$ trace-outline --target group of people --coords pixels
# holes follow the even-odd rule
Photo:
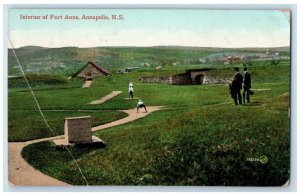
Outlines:
[[[241,91],[243,87],[243,103],[250,103],[250,95],[254,94],[253,93],[253,91],[251,89],[251,76],[249,72],[248,71],[247,67],[244,67],[244,73],[243,75],[239,73],[239,69],[240,68],[236,67],[234,69],[236,73],[235,74],[233,77],[232,81],[229,86],[230,90],[231,97],[234,99],[235,105],[242,104],[242,98]]]
[[[144,108],[146,113],[148,112],[145,105],[141,99],[140,98],[137,104],[137,113],[138,113],[140,108]],[[134,90],[133,88],[133,84],[131,81],[129,84],[129,93],[128,98],[131,99],[129,98],[133,99]]]

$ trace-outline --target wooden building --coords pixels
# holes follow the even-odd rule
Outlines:
[[[86,80],[91,80],[95,77],[105,76],[109,75],[113,75],[112,74],[102,68],[94,63],[95,62],[89,62],[84,66],[79,70],[79,71],[75,73],[72,77],[80,77],[85,79]]]

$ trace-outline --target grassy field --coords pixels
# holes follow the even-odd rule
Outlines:
[[[39,112],[36,104],[33,99],[32,95],[28,88],[25,88],[26,83],[23,78],[18,78],[10,79],[9,85],[10,84],[8,104],[9,109],[8,116],[8,127],[9,131],[8,136],[8,141],[24,141],[58,135],[62,135],[64,130],[64,119],[68,117],[85,116],[90,115],[92,118],[92,126],[100,125],[123,118],[127,116],[125,113],[113,110],[97,110],[91,105],[87,105],[92,101],[98,99],[107,94],[108,91],[98,91],[89,92],[81,88],[83,81],[81,80],[74,80],[70,81],[60,76],[59,77],[51,76],[33,76],[31,75],[27,77],[34,90],[34,92],[40,104],[45,116],[51,127],[55,132],[54,134],[47,128]],[[93,92],[95,97],[92,99],[83,99],[90,97]],[[77,98],[81,96],[81,100]]]
[[[35,86],[35,93],[41,105],[44,110],[92,110],[88,112],[46,112],[46,116],[57,130],[62,130],[63,117],[67,115],[92,115],[94,124],[100,124],[120,118],[124,115],[115,110],[134,108],[137,100],[126,100],[129,82],[133,80],[135,89],[135,96],[142,99],[147,106],[154,105],[161,105],[166,106],[165,110],[155,112],[146,117],[124,125],[111,128],[92,133],[107,142],[107,147],[101,149],[79,148],[74,147],[72,150],[90,185],[210,185],[279,186],[285,183],[289,176],[289,153],[290,129],[288,113],[289,103],[289,62],[282,62],[274,67],[266,62],[261,62],[254,65],[249,69],[253,79],[253,89],[271,89],[257,92],[251,97],[252,103],[241,106],[234,106],[233,101],[229,96],[228,85],[188,85],[184,86],[141,83],[138,78],[145,75],[166,76],[184,71],[175,69],[158,71],[141,70],[127,74],[114,75],[110,77],[97,78],[93,83],[91,88],[85,89],[79,88],[78,80],[70,81],[71,84],[63,84],[49,87],[45,86]],[[42,142],[26,146],[21,154],[32,165],[46,174],[75,185],[85,185],[74,162],[65,149],[56,146],[51,142]],[[22,88],[9,89],[9,138],[13,141],[25,137],[22,133],[28,131],[27,139],[49,136],[41,123],[37,123],[36,132],[31,132],[34,125],[23,128],[21,122],[15,122],[32,111],[36,111],[31,115],[27,115],[23,122],[34,122],[38,117],[30,92]],[[99,99],[113,90],[122,90],[122,94],[101,105],[88,105],[89,101]],[[233,75],[232,67],[221,67],[214,70],[209,74],[229,77]],[[269,159],[266,163],[249,161],[264,155]]]

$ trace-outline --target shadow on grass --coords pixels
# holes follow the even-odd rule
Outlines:
[[[76,150],[74,151],[80,150],[86,152],[87,152],[98,149],[102,148],[106,148],[107,145],[105,143],[101,142],[95,142],[91,143],[85,143],[73,145],[67,146],[72,150]],[[61,146],[57,146],[56,145],[55,150],[59,151],[63,151],[66,150],[66,146],[60,145]]]
[[[247,107],[248,106],[257,106],[255,107],[260,106],[262,106],[266,104],[266,102],[264,102],[254,101],[256,102],[246,103],[242,105]]]

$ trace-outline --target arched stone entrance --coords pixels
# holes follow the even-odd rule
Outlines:
[[[170,82],[171,84],[192,85],[198,85],[207,84],[208,71],[212,70],[210,69],[212,68],[203,68],[201,69],[189,69],[184,73],[173,75],[170,80],[172,82]]]
[[[195,76],[195,84],[200,85],[202,85],[204,80],[204,75],[203,74],[199,74]]]

